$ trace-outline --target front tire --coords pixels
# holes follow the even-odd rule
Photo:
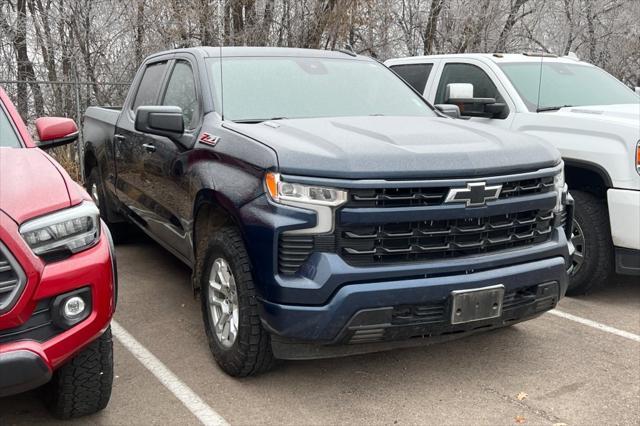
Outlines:
[[[607,207],[604,201],[589,193],[582,191],[570,191],[575,200],[575,216],[571,241],[576,249],[571,267],[569,271],[570,279],[567,295],[574,296],[588,293],[604,286],[612,275],[613,269],[613,255],[612,244]]]
[[[209,234],[202,241],[198,248],[199,257],[197,275],[200,284],[201,304],[203,319],[210,349],[217,363],[228,374],[235,377],[242,377],[256,375],[271,369],[275,363],[271,347],[270,336],[262,327],[258,310],[255,286],[252,276],[250,261],[241,236],[236,228],[226,227]]]
[[[52,380],[44,387],[45,397],[45,403],[54,416],[63,419],[75,418],[95,413],[105,408],[110,400],[113,382],[113,348],[111,331],[109,327],[104,334],[76,355],[66,364],[54,372]]]

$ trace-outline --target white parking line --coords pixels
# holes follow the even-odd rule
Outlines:
[[[172,372],[158,359],[121,326],[115,320],[111,322],[112,333],[117,339],[128,351],[132,353],[137,360],[148,370],[178,399],[182,402],[185,407],[205,425],[210,426],[216,425],[223,426],[228,426],[228,423]]]
[[[603,331],[622,337],[638,342],[640,342],[640,335],[639,335],[599,323],[595,321],[580,317],[555,309],[547,312],[547,313],[566,319]]]

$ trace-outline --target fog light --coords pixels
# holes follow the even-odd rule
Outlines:
[[[52,322],[57,327],[63,329],[68,329],[85,320],[89,317],[92,311],[92,299],[90,287],[85,287],[62,294],[54,298],[51,305]]]
[[[76,319],[84,313],[86,306],[84,301],[81,297],[75,296],[68,299],[64,302],[63,309],[63,316],[68,320],[72,320]]]

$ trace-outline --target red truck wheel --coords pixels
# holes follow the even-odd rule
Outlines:
[[[46,405],[55,416],[64,419],[80,417],[98,412],[106,407],[110,399],[113,381],[113,348],[111,331],[109,327],[105,333],[78,354],[62,367],[55,371],[52,379],[44,388]]]

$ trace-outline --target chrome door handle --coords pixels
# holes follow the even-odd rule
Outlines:
[[[156,151],[156,147],[152,144],[144,144],[142,145],[145,150],[149,152],[154,152]]]
[[[120,141],[121,141],[121,142],[126,140],[126,137],[120,134],[115,134],[114,137],[115,140]]]

